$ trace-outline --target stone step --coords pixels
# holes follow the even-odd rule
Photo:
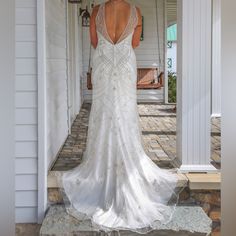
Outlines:
[[[159,230],[154,230],[145,235],[154,236],[205,236],[210,235],[212,222],[202,209],[201,207],[177,206],[171,222],[165,225],[160,225]],[[77,236],[75,235],[84,236],[95,236],[108,235],[101,232],[95,231],[91,226],[91,221],[89,220],[83,221],[83,222],[67,214],[66,210],[64,205],[52,205],[49,209],[43,222],[40,231],[40,236]],[[119,232],[121,236],[134,236],[139,234],[127,230],[123,230]],[[118,236],[117,232],[113,232],[111,236]]]
[[[193,190],[197,190],[199,189],[204,190],[202,189],[209,190],[220,190],[221,188],[221,173],[207,173],[209,174],[203,173],[187,173],[185,176],[187,177],[188,181],[189,188]]]
[[[62,171],[50,171],[48,175],[48,200],[49,204],[58,204],[63,203],[63,201],[61,193],[59,190],[59,186],[60,187],[57,182],[57,176],[61,175],[64,172]],[[179,187],[186,186],[188,181],[185,175],[178,175],[179,180],[178,183],[177,187]]]

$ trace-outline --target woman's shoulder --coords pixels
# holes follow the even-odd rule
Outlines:
[[[91,17],[96,17],[97,14],[100,6],[102,4],[97,4],[93,6],[92,10]]]
[[[136,9],[137,13],[141,15],[141,12],[140,7],[139,7],[134,4],[134,5]]]
[[[101,4],[97,4],[93,6],[94,7],[92,8],[96,10],[97,8],[98,10]]]

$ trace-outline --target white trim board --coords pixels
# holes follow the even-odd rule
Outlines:
[[[46,51],[45,28],[45,0],[37,0],[37,44],[38,64],[37,62],[38,68],[38,223],[42,223],[47,206],[47,152],[46,147],[47,139],[46,124],[47,126],[46,113],[46,70]]]
[[[0,235],[15,235],[15,165],[14,161],[15,151],[15,141],[14,143],[15,135],[14,131],[15,127],[15,52],[15,1],[13,0],[8,1],[1,1],[0,16],[1,40],[0,49],[1,53],[0,58],[0,67],[1,75],[0,82],[1,80],[0,93],[1,97],[0,102],[1,112],[0,121],[0,140],[1,144],[0,153],[1,164],[0,169],[0,187],[1,191],[0,212]]]

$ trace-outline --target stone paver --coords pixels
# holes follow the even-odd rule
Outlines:
[[[40,231],[41,225],[42,224],[26,223],[19,223],[15,225],[15,236],[38,236]]]
[[[161,167],[171,168],[174,160],[176,159],[176,114],[173,109],[175,105],[171,105],[148,103],[138,103],[138,108],[143,136],[145,152]],[[88,126],[88,120],[91,107],[91,103],[84,103],[74,123],[73,123],[71,135],[69,135],[52,169],[56,171],[62,171],[70,169],[78,165],[81,161],[86,145],[86,141]],[[213,164],[218,168],[220,168],[220,118],[212,118],[211,135],[211,151]]]

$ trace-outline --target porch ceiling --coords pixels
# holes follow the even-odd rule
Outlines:
[[[173,24],[174,23],[178,22],[177,21],[177,0],[167,0],[167,22],[168,26]]]

